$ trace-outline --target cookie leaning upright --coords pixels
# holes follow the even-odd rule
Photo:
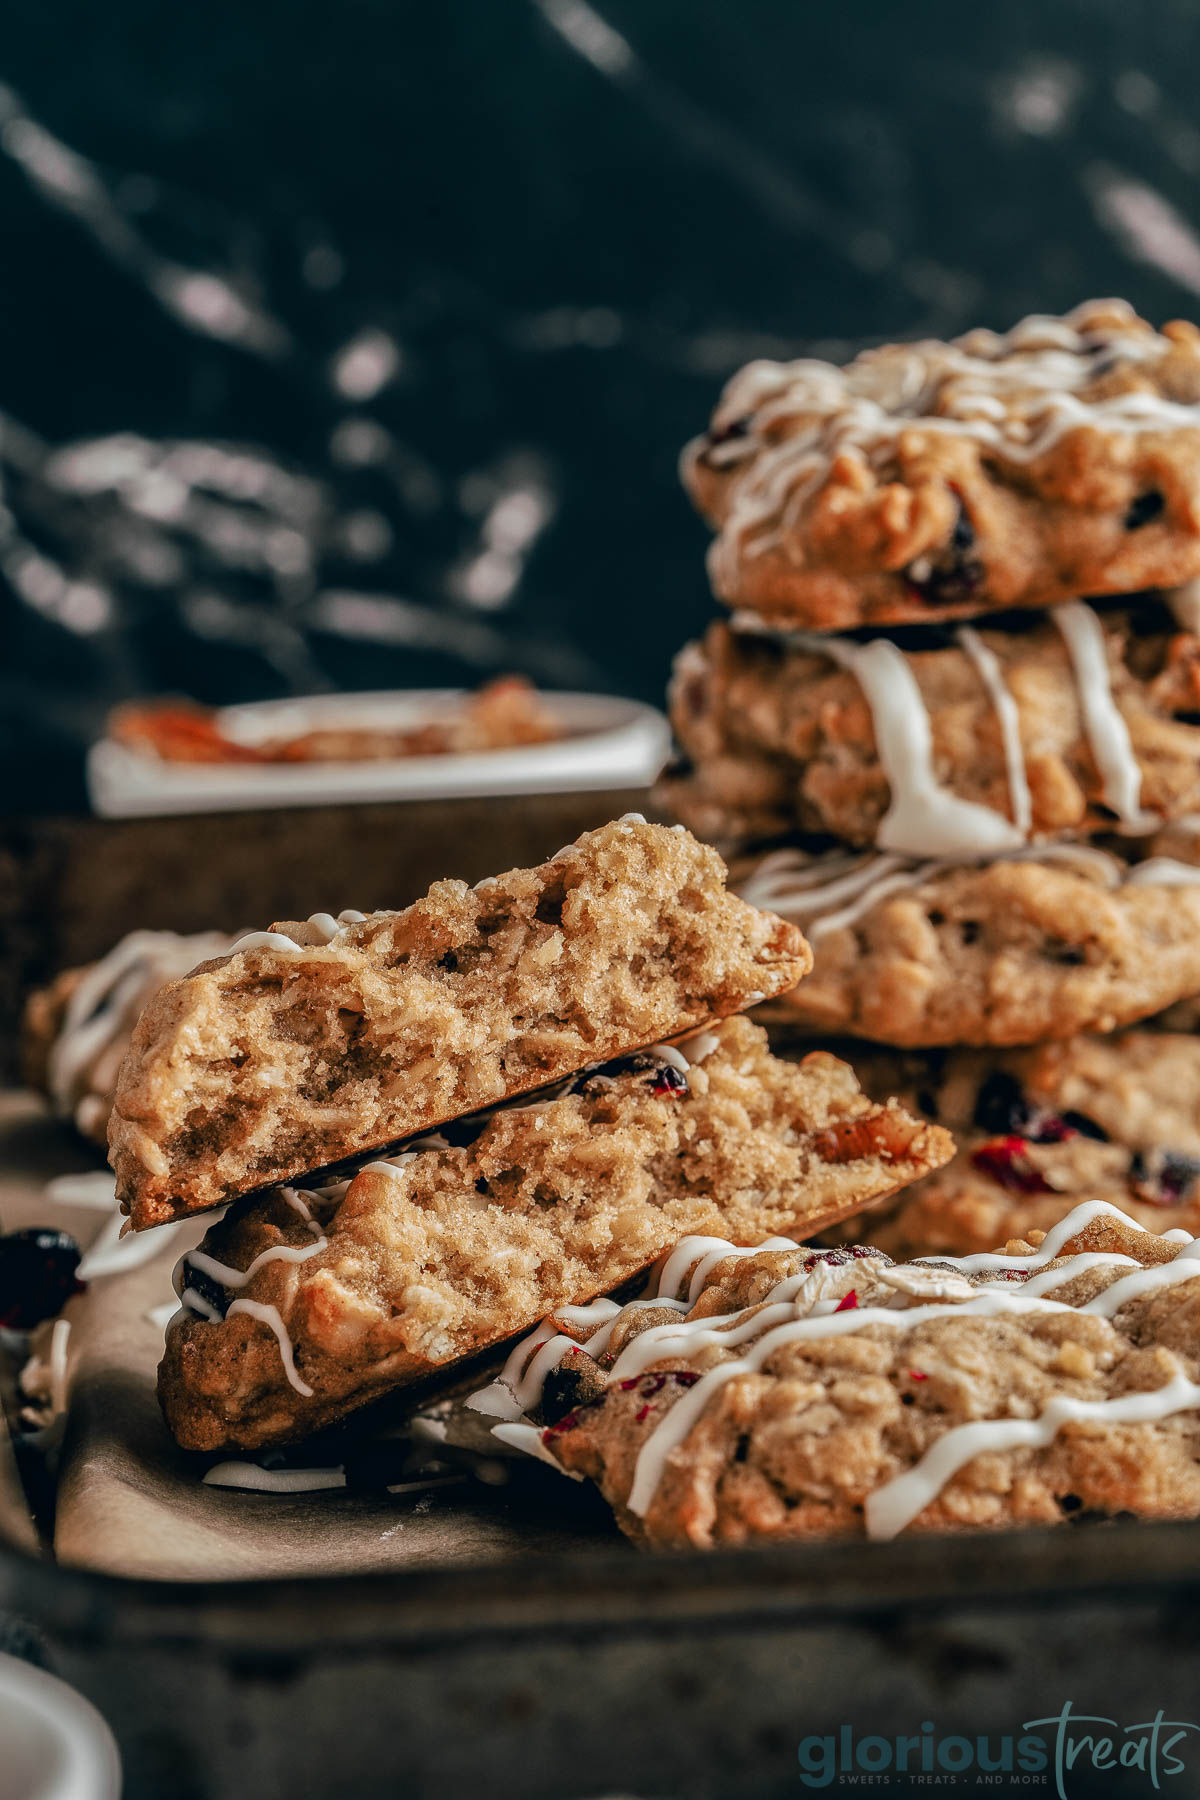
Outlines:
[[[679,829],[650,825],[633,815],[588,834],[538,868],[512,871],[470,887],[443,880],[412,907],[337,924],[327,918],[250,935],[226,955],[160,991],[138,1022],[118,1083],[109,1139],[119,1201],[138,1229],[157,1224],[373,1149],[649,1044],[688,1032],[794,986],[812,964],[800,930],[729,895],[720,856]]]

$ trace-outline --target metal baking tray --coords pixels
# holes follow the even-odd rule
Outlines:
[[[47,1565],[13,1549],[0,1549],[0,1598],[10,1628],[99,1706],[114,1728],[125,1758],[127,1800],[237,1800],[241,1796],[494,1796],[499,1800],[573,1800],[619,1794],[646,1800],[795,1795],[809,1791],[800,1756],[820,1770],[829,1751],[876,1762],[895,1738],[929,1739],[956,1760],[982,1736],[993,1759],[1033,1721],[1067,1717],[1067,1733],[1136,1742],[1156,1716],[1190,1724],[1200,1712],[1200,1526],[1116,1524],[1019,1533],[903,1538],[886,1545],[826,1541],[695,1555],[642,1555],[612,1540],[585,1554],[536,1553],[499,1566],[428,1568],[386,1578],[165,1585],[110,1579]],[[1085,1749],[1056,1791],[1053,1751],[1059,1728],[1040,1727],[1051,1762],[1040,1774],[992,1778],[999,1791],[1115,1797],[1153,1793],[1147,1768],[1094,1768]],[[1186,1762],[1167,1792],[1200,1793],[1200,1737],[1195,1724],[1173,1754]],[[891,1773],[892,1792],[915,1792],[934,1781]],[[972,1771],[951,1779],[935,1764],[940,1786],[979,1786]],[[1073,1726],[1081,1714],[1113,1721]],[[854,1785],[835,1772],[831,1792]]]
[[[304,1800],[494,1796],[496,1800],[724,1800],[886,1784],[894,1795],[957,1787],[1111,1800],[1155,1793],[1148,1767],[1098,1768],[1086,1748],[1056,1781],[1053,1726],[1038,1727],[1051,1761],[1038,1772],[896,1768],[898,1738],[914,1740],[909,1759],[1019,1743],[1028,1722],[1069,1716],[1064,1732],[1136,1744],[1159,1715],[1191,1726],[1177,1747],[1184,1771],[1157,1770],[1162,1792],[1200,1796],[1200,1525],[1085,1524],[1016,1533],[903,1537],[886,1544],[820,1541],[685,1555],[644,1555],[621,1541],[593,1493],[538,1470],[542,1485],[473,1496],[464,1506],[500,1508],[512,1552],[483,1566],[469,1554],[378,1576],[178,1584],[119,1579],[57,1565],[0,1540],[0,1645],[39,1658],[92,1699],[114,1727],[125,1759],[126,1800]],[[340,904],[398,904],[448,870],[466,878],[548,854],[586,826],[647,801],[627,793],[169,820],[35,821],[0,828],[0,858],[12,875],[0,913],[0,1013],[43,972],[104,949],[130,924],[240,924],[327,907],[333,870]],[[1113,1724],[1068,1726],[1076,1715],[1095,1715]]]

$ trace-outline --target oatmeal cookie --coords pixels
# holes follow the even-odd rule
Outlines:
[[[895,1205],[847,1223],[833,1233],[833,1241],[866,1240],[896,1256],[975,1253],[1055,1224],[1065,1207],[1085,1198],[1106,1199],[1152,1231],[1200,1234],[1200,1039],[1182,1033],[1136,1029],[1101,1037],[1087,1035],[1033,1048],[1001,1052],[969,1050],[901,1054],[873,1048],[849,1054],[866,1092],[896,1094],[910,1110],[950,1128],[959,1146],[957,1157],[934,1175],[905,1190]]]
[[[37,990],[27,999],[22,1024],[22,1071],[27,1084],[48,1095],[58,1115],[71,1120],[81,1134],[104,1148],[119,1068],[130,1041],[133,1025],[153,994],[166,983],[187,974],[199,964],[227,952],[234,939],[226,934],[211,932],[182,936],[173,932],[140,930],[128,934],[100,962],[62,971],[47,988]]]
[[[546,864],[480,882],[443,881],[405,911],[316,918],[240,939],[229,954],[160,991],[138,1021],[118,1082],[109,1137],[119,1200],[137,1228],[151,1226],[365,1152],[634,1049],[688,1031],[787,989],[804,975],[812,960],[799,929],[750,908],[726,891],[724,863],[685,832],[629,817],[583,836]]]
[[[1146,833],[1200,811],[1200,638],[1177,630],[1164,608],[1097,613],[1076,603],[1051,615],[1023,615],[1008,628],[910,633],[917,647],[748,631],[720,622],[679,655],[670,693],[671,723],[691,771],[667,776],[661,787],[662,802],[699,834],[719,844],[809,833],[916,854],[973,854],[1007,826],[1013,843],[1044,836],[1088,837],[1121,827]]]
[[[775,852],[735,869],[736,885],[747,898],[801,924],[813,946],[815,970],[800,990],[773,1003],[765,1016],[820,1034],[847,1033],[905,1047],[1028,1044],[1129,1025],[1200,991],[1200,870],[1159,856],[1140,861],[1089,845],[1048,844],[981,864],[958,864],[881,854]]]
[[[1063,318],[1030,317],[1003,335],[977,329],[947,344],[930,341],[867,350],[844,368],[813,360],[750,363],[726,385],[708,431],[683,451],[682,477],[693,502],[716,532],[708,567],[718,597],[771,618],[820,629],[959,617],[1005,608],[1046,606],[1079,594],[1121,594],[1185,582],[1200,573],[1200,331],[1183,321],[1156,331],[1121,301],[1088,301]]]
[[[732,1231],[757,1238],[782,1230],[803,1235],[939,1165],[953,1150],[949,1134],[890,1105],[867,1102],[847,1065],[819,1051],[793,1066],[770,1055],[762,1029],[739,1017],[672,1047],[643,1052],[575,1077],[558,1094],[456,1122],[418,1148],[316,1193],[288,1190],[237,1204],[180,1266],[176,1283],[186,1306],[170,1328],[159,1388],[168,1423],[188,1448],[251,1447],[304,1435],[390,1388],[413,1382],[532,1325],[550,1308],[592,1300],[652,1262],[683,1231]]]
[[[507,1384],[516,1411],[533,1408],[541,1423],[502,1422],[495,1435],[597,1482],[625,1531],[645,1546],[697,1548],[819,1535],[893,1537],[897,1532],[993,1528],[1128,1513],[1161,1520],[1200,1515],[1200,1242],[1164,1239],[1100,1203],[1085,1203],[1042,1235],[985,1258],[895,1264],[876,1250],[679,1248],[665,1304],[629,1308],[603,1325],[577,1318],[568,1329],[589,1344],[568,1358],[585,1397],[557,1416],[570,1394],[542,1387],[554,1353],[513,1355],[497,1393],[475,1396],[474,1405],[501,1417]]]

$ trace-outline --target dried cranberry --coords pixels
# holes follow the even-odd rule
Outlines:
[[[645,1084],[654,1094],[681,1098],[689,1092],[687,1076],[672,1064],[661,1060],[650,1052],[640,1051],[614,1060],[587,1071],[580,1084],[579,1091],[584,1092],[595,1082],[606,1082],[625,1077],[645,1073],[649,1077]]]
[[[857,1309],[859,1304],[856,1290],[852,1289],[836,1304],[835,1312],[839,1313],[850,1310]]]
[[[1073,1133],[1087,1137],[1095,1141],[1109,1142],[1108,1132],[1095,1121],[1077,1111],[1069,1110],[1060,1115],[1060,1121],[1067,1129],[1067,1135]]]
[[[1131,532],[1136,531],[1161,516],[1166,504],[1164,496],[1158,490],[1150,490],[1134,498],[1123,520],[1124,530]]]
[[[548,1425],[556,1424],[583,1405],[597,1398],[604,1390],[604,1380],[598,1368],[590,1359],[573,1354],[547,1374],[542,1390],[541,1415],[543,1422]]]
[[[229,1292],[214,1278],[189,1262],[185,1265],[183,1287],[185,1292],[190,1290],[209,1305],[223,1318],[226,1314],[230,1301]]]
[[[1179,1204],[1200,1174],[1200,1159],[1182,1152],[1161,1149],[1148,1152],[1138,1150],[1131,1159],[1129,1175],[1131,1189],[1136,1196],[1147,1203],[1164,1206]]]
[[[1004,1137],[1015,1135],[1035,1143],[1062,1142],[1078,1134],[1105,1142],[1107,1135],[1101,1127],[1081,1113],[1069,1111],[1060,1114],[1039,1107],[1025,1094],[1019,1082],[1007,1071],[998,1069],[990,1072],[978,1091],[973,1122],[982,1130]]]
[[[980,1146],[972,1152],[972,1163],[980,1171],[1010,1191],[1027,1194],[1052,1191],[1040,1172],[1029,1159],[1026,1148],[1028,1139],[1017,1136],[1009,1136]]]
[[[948,542],[938,550],[917,560],[904,571],[905,579],[920,600],[927,604],[953,606],[972,600],[983,585],[986,572],[982,562],[974,553],[977,535],[965,508],[960,500],[956,520]]]
[[[66,1233],[51,1229],[29,1228],[0,1236],[0,1325],[17,1330],[30,1330],[45,1319],[55,1315],[71,1295],[84,1290],[76,1275],[82,1254],[76,1241]]]
[[[887,1254],[869,1245],[855,1245],[816,1251],[806,1257],[803,1267],[806,1273],[821,1263],[832,1267],[839,1267],[868,1258],[874,1259],[885,1265],[890,1265],[892,1260]]]
[[[618,1384],[623,1391],[638,1390],[643,1397],[652,1397],[658,1394],[670,1383],[687,1387],[697,1382],[701,1378],[696,1372],[685,1371],[660,1371],[624,1379]]]

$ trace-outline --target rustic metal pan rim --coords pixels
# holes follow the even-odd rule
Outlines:
[[[917,1537],[880,1545],[848,1540],[696,1552],[634,1554],[616,1547],[581,1559],[566,1552],[543,1555],[531,1563],[472,1565],[368,1575],[160,1583],[50,1564],[0,1545],[0,1603],[81,1649],[87,1642],[169,1646],[203,1642],[236,1655],[300,1656],[502,1637],[607,1631],[635,1624],[641,1632],[669,1633],[734,1620],[762,1625],[960,1603],[965,1596],[1034,1612],[1063,1599],[1149,1598],[1167,1591],[1183,1605],[1200,1590],[1200,1522],[1145,1524],[1132,1521],[1096,1527]]]

